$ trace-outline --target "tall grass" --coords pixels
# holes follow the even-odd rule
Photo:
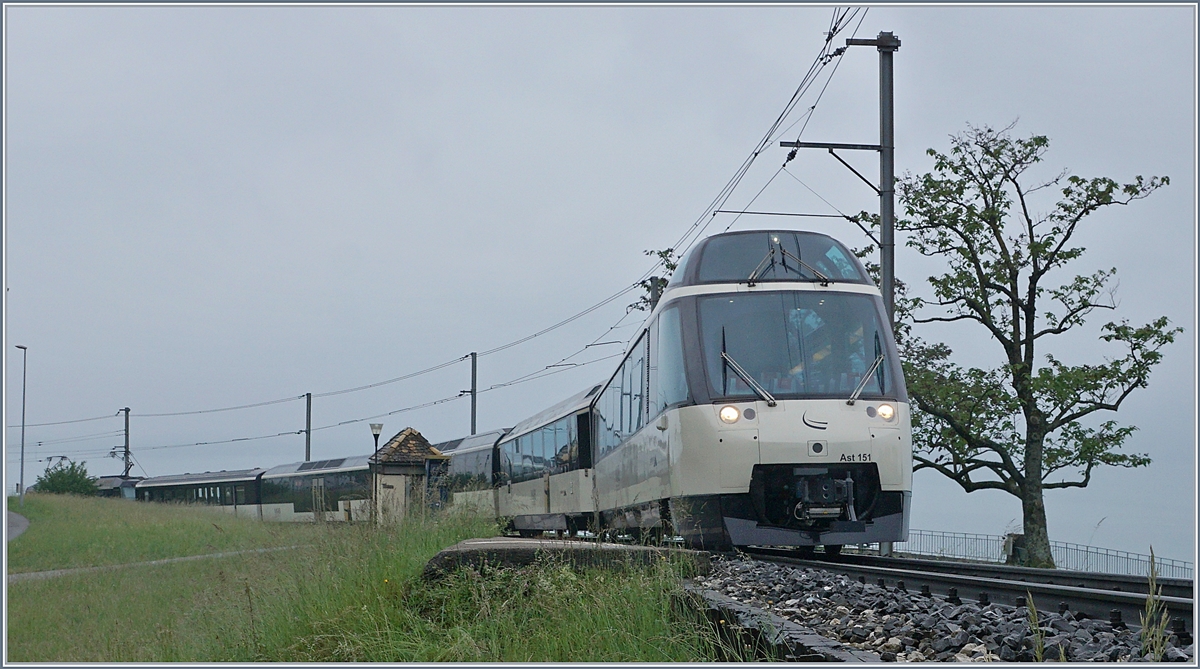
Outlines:
[[[287,524],[264,524],[256,520],[234,517],[206,507],[142,503],[121,499],[31,493],[26,495],[25,504],[17,508],[16,498],[8,497],[9,509],[20,513],[30,520],[28,530],[7,545],[9,573],[119,564],[234,550],[289,545],[303,540],[307,529]]]
[[[245,545],[274,541],[285,530],[288,542],[306,545],[296,550],[136,568],[12,584],[9,588],[9,661],[90,662],[400,661],[511,662],[542,661],[703,661],[715,658],[718,642],[700,621],[672,611],[671,602],[686,567],[674,562],[621,570],[575,569],[550,558],[523,569],[459,570],[433,583],[422,580],[424,565],[436,552],[463,539],[497,534],[495,523],[477,517],[446,515],[382,528],[334,523],[296,525],[282,531],[278,525],[247,521]],[[174,526],[159,514],[193,517],[190,509],[129,504],[135,511],[127,525],[111,525],[108,535],[111,549],[127,556],[144,552],[131,546],[159,527]],[[61,507],[66,515],[106,514],[103,506],[54,499],[41,508],[43,523]],[[48,562],[32,553],[26,558],[29,564]],[[31,513],[31,533],[39,516]]]
[[[1148,593],[1144,612],[1140,613],[1141,629],[1140,635],[1142,656],[1153,662],[1162,662],[1170,634],[1168,630],[1170,618],[1166,608],[1161,599],[1161,587],[1157,582],[1157,570],[1153,548],[1151,546],[1148,579]]]

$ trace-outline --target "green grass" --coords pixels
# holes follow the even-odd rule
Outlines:
[[[8,568],[10,573],[118,564],[209,553],[303,543],[308,532],[303,528],[288,524],[266,524],[200,507],[140,503],[121,499],[62,495],[28,494],[22,507],[15,497],[8,497],[8,509],[29,518],[30,526],[21,536],[8,544]]]
[[[104,557],[93,547],[64,548],[62,543],[32,535],[39,525],[66,528],[106,526],[107,530],[76,530],[74,537],[102,537],[109,552],[139,560],[163,557],[135,544],[161,531],[178,537],[176,556],[265,545],[304,544],[302,549],[98,572],[9,585],[8,592],[8,660],[50,662],[390,661],[521,662],[531,661],[664,662],[714,660],[718,643],[702,624],[670,608],[685,566],[667,561],[645,568],[575,570],[551,560],[523,569],[460,570],[433,584],[420,579],[426,561],[441,549],[466,538],[493,535],[498,531],[490,520],[450,515],[434,520],[413,519],[399,526],[376,528],[358,524],[282,525],[224,518],[225,544],[212,544],[198,521],[214,518],[196,509],[94,500],[26,497],[31,529],[10,544],[10,557],[29,535],[33,548],[24,548],[24,564],[39,569],[63,566],[64,556],[73,556],[69,566],[85,566],[85,556]],[[167,537],[154,540],[159,553],[174,543]],[[120,522],[117,511],[134,510]]]

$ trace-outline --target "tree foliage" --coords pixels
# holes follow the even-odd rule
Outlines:
[[[39,492],[67,494],[93,495],[97,493],[97,478],[89,476],[86,467],[86,462],[75,463],[60,461],[46,469],[44,473],[37,478],[36,487]]]
[[[664,269],[663,277],[652,276],[638,283],[646,293],[627,307],[627,313],[633,310],[652,311],[654,305],[653,295],[661,295],[673,273],[678,267],[679,256],[675,252],[674,248],[669,248],[662,250],[644,250],[645,255],[658,258]]]
[[[1065,267],[1079,260],[1086,250],[1072,241],[1085,217],[1105,207],[1131,204],[1169,183],[1168,177],[1136,178],[1122,185],[1107,177],[1086,178],[1061,172],[1046,181],[1034,181],[1029,169],[1041,162],[1049,144],[1047,137],[1012,138],[1010,129],[969,128],[952,138],[949,154],[930,149],[934,172],[899,179],[897,186],[906,217],[895,224],[913,250],[945,261],[946,272],[928,278],[932,297],[913,297],[900,290],[896,300],[897,331],[909,393],[917,409],[913,414],[915,469],[935,469],[967,490],[999,489],[1021,498],[1029,564],[1052,566],[1042,490],[1087,486],[1097,466],[1137,467],[1150,464],[1148,455],[1122,452],[1122,445],[1137,428],[1092,416],[1100,412],[1116,412],[1133,390],[1147,386],[1151,369],[1162,360],[1161,350],[1180,332],[1164,316],[1139,327],[1122,320],[1102,325],[1100,339],[1115,345],[1120,352],[1097,364],[1071,364],[1038,350],[1043,341],[1082,326],[1093,311],[1115,309],[1114,267],[1071,276]],[[951,360],[950,347],[918,337],[914,325],[967,321],[979,327],[1000,347],[1002,365],[992,368],[965,366]],[[1043,196],[1057,189],[1059,197],[1048,210],[1038,209]]]

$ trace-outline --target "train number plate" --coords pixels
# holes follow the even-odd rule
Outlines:
[[[841,462],[869,462],[872,460],[871,453],[855,453],[843,454],[839,457]]]

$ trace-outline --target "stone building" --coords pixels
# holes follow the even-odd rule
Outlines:
[[[388,440],[370,460],[376,517],[379,522],[397,522],[408,515],[424,513],[431,508],[440,508],[445,493],[439,483],[445,469],[448,458],[435,448],[414,428],[407,427]]]

